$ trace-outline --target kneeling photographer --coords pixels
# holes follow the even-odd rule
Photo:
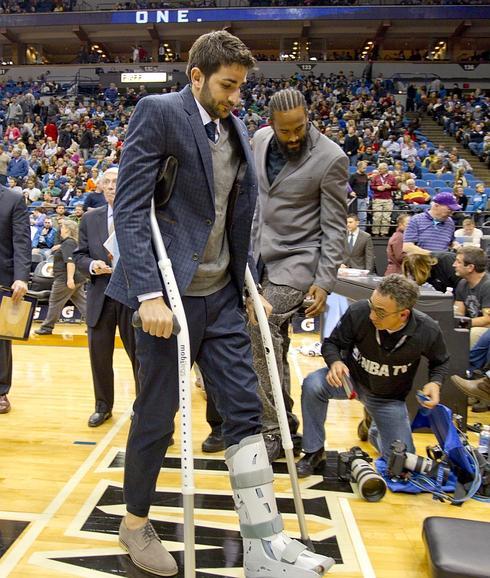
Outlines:
[[[412,386],[421,356],[425,356],[429,362],[429,382],[422,388],[425,399],[418,402],[430,409],[439,403],[439,389],[448,370],[449,357],[441,330],[437,322],[414,308],[420,292],[415,282],[395,273],[384,278],[373,292],[371,298],[354,303],[348,308],[329,338],[324,339],[322,351],[327,367],[316,371],[307,376],[302,385],[303,444],[304,456],[297,464],[298,476],[303,477],[313,474],[316,467],[324,460],[325,422],[329,400],[349,398],[342,381],[349,380],[357,396],[372,418],[368,439],[386,460],[389,456],[391,443],[396,440],[401,440],[410,452],[414,451],[409,417],[405,400]]]

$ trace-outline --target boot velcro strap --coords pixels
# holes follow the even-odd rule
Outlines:
[[[296,540],[292,540],[286,547],[282,553],[281,560],[291,564],[295,563],[298,557],[303,551],[307,550],[306,546],[300,542]]]
[[[246,489],[252,487],[259,486],[273,482],[273,470],[271,466],[269,466],[263,469],[234,475],[230,475],[230,479],[231,485],[234,490]]]
[[[259,539],[269,537],[282,532],[284,528],[283,522],[280,513],[273,520],[253,525],[240,524],[240,531],[243,538],[254,539]]]

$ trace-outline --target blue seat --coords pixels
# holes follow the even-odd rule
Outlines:
[[[439,180],[441,178],[437,175],[432,173],[429,173],[424,177],[429,181]]]
[[[349,174],[352,174],[356,172],[356,167],[354,166],[349,166]]]
[[[442,189],[447,188],[447,183],[445,180],[439,179],[435,179],[431,181],[431,185],[436,188]]]
[[[89,159],[85,161],[85,166],[88,167],[92,167],[96,164],[97,160],[95,159]]]
[[[428,184],[426,179],[415,179],[415,184],[418,186],[425,188],[427,188]]]

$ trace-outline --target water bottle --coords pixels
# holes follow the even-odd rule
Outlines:
[[[479,437],[479,441],[478,448],[479,453],[483,455],[488,456],[490,452],[490,425],[486,425],[482,427]]]

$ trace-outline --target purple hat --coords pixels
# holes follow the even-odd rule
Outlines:
[[[453,211],[458,211],[462,209],[461,205],[458,204],[456,197],[452,193],[448,192],[441,192],[434,196],[432,200],[436,203],[441,205],[445,205]]]

